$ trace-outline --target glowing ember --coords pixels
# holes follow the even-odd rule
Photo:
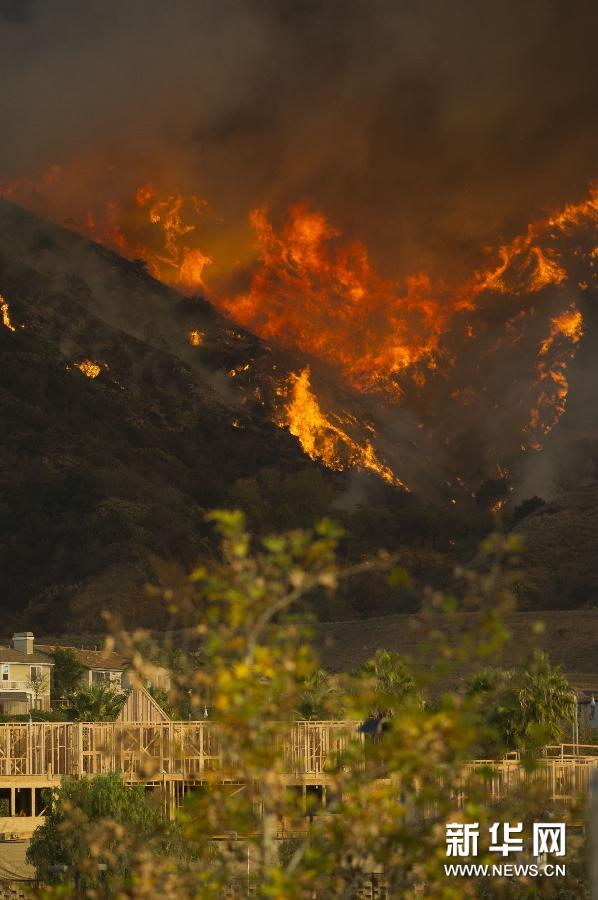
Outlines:
[[[317,399],[310,389],[310,370],[308,366],[298,375],[292,374],[284,406],[277,424],[288,427],[290,432],[298,438],[306,454],[313,459],[319,459],[328,467],[339,471],[351,467],[367,470],[376,474],[389,483],[408,490],[406,486],[389,468],[379,461],[372,445],[369,441],[361,445],[351,438],[341,427],[342,421],[337,424],[325,416],[321,410]]]
[[[228,375],[230,377],[235,377],[240,373],[248,371],[250,368],[250,363],[245,364],[245,365],[229,370]]]
[[[197,347],[201,345],[204,337],[204,333],[197,330],[192,330],[189,334],[189,342],[192,346]]]
[[[551,330],[548,338],[540,345],[540,355],[545,355],[550,349],[559,335],[568,338],[573,344],[577,344],[580,340],[583,334],[583,321],[581,313],[573,304],[569,310],[551,320]]]
[[[0,294],[0,311],[2,315],[2,322],[5,327],[9,330],[15,333],[16,329],[15,326],[12,325],[10,317],[9,305],[7,301]]]
[[[88,359],[86,359],[76,364],[76,367],[85,375],[90,378],[95,379],[100,374],[101,370],[101,366],[94,362]]]

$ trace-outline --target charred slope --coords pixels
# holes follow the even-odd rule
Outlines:
[[[211,553],[210,531],[203,518],[206,510],[234,502],[234,485],[261,472],[269,473],[271,528],[305,522],[325,512],[343,481],[304,456],[296,439],[272,423],[253,393],[232,387],[225,372],[269,355],[259,341],[218,317],[206,304],[192,303],[150,279],[141,268],[64,230],[50,226],[6,203],[0,205],[0,291],[8,301],[9,328],[0,324],[1,379],[0,384],[0,595],[4,615],[23,625],[55,628],[68,621],[91,627],[104,607],[127,612],[132,620],[159,621],[164,615],[159,603],[143,597],[143,585],[177,582],[199,556]],[[202,331],[202,361],[185,339],[190,327]],[[93,378],[78,367],[88,359],[99,371]]]

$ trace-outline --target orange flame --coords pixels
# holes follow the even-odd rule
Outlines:
[[[10,314],[9,305],[2,295],[0,295],[0,312],[2,316],[2,322],[5,327],[12,332],[15,332],[16,330],[15,326],[13,326],[10,318]]]
[[[434,285],[422,272],[402,282],[382,279],[371,267],[366,247],[358,241],[342,242],[340,234],[322,214],[301,203],[292,207],[279,235],[274,230],[263,209],[254,210],[250,218],[256,233],[259,262],[253,273],[248,292],[235,296],[215,299],[216,304],[238,322],[265,339],[311,354],[337,367],[352,386],[358,390],[380,392],[393,401],[401,396],[397,375],[418,362],[433,370],[443,354],[441,338],[449,332],[456,313],[479,306],[479,294],[490,290],[515,296],[539,292],[547,286],[564,284],[569,276],[552,243],[559,234],[569,234],[577,225],[595,223],[598,210],[596,189],[592,189],[589,199],[527,229],[526,234],[499,248],[500,265],[475,274],[470,281],[451,289],[445,284]],[[423,383],[425,377],[419,368],[413,377]],[[469,324],[466,335],[475,336]]]
[[[189,337],[189,342],[192,346],[197,347],[201,345],[204,337],[204,333],[198,330],[192,330],[189,334],[188,339]]]
[[[94,379],[98,377],[101,371],[101,366],[89,359],[85,359],[80,362],[75,364],[80,371],[89,378]]]
[[[573,304],[569,310],[551,319],[550,334],[539,346],[538,383],[541,388],[536,407],[532,408],[529,431],[539,432],[546,437],[565,411],[569,387],[566,373],[568,362],[574,357],[576,348],[583,335],[583,319],[580,311]],[[541,445],[533,436],[528,444],[534,449],[539,449]],[[556,349],[558,351],[555,360],[549,360],[550,353]]]
[[[0,194],[41,214],[66,224],[101,244],[111,247],[127,258],[143,260],[154,277],[185,292],[202,288],[204,268],[213,261],[197,245],[197,227],[207,207],[206,201],[196,196],[177,193],[161,192],[151,183],[139,185],[132,199],[120,201],[110,200],[93,209],[73,209],[70,194],[65,189],[69,182],[69,172],[55,164],[39,179],[24,178],[8,183],[0,184]]]
[[[138,207],[148,207],[149,223],[158,226],[162,233],[164,244],[162,253],[148,251],[142,252],[142,257],[147,258],[151,273],[159,279],[188,290],[198,289],[203,286],[203,269],[213,261],[197,247],[191,247],[185,244],[183,239],[196,230],[196,225],[185,222],[183,212],[186,205],[190,205],[197,214],[207,207],[207,202],[193,195],[187,198],[180,194],[158,197],[156,190],[151,184],[137,188],[136,200]]]
[[[352,386],[360,390],[384,392],[396,398],[401,392],[391,376],[422,358],[431,358],[454,312],[467,307],[470,301],[458,292],[450,299],[442,287],[434,288],[426,275],[421,274],[407,279],[404,288],[396,281],[383,280],[371,267],[366,247],[358,241],[340,242],[340,231],[332,227],[321,212],[311,210],[305,203],[292,206],[280,236],[275,233],[263,209],[254,210],[249,218],[256,232],[260,263],[254,271],[248,292],[234,297],[214,298],[217,305],[235,320],[267,340],[311,354],[339,368]]]

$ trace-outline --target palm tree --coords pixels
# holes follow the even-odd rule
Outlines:
[[[478,673],[469,685],[468,692],[470,696],[478,696],[487,733],[482,736],[487,751],[522,748],[531,742],[560,740],[565,723],[574,721],[576,701],[572,688],[559,667],[552,667],[546,655],[537,652],[530,664],[524,669],[503,670],[489,669]]]
[[[373,659],[365,663],[359,671],[360,675],[370,681],[371,689],[375,697],[375,709],[371,710],[371,715],[379,718],[391,716],[407,695],[416,694],[416,683],[408,667],[397,652],[384,650],[378,650]]]
[[[113,689],[109,684],[100,683],[88,688],[81,689],[70,696],[69,701],[69,712],[72,718],[79,721],[112,721],[117,717],[128,695],[120,690]]]
[[[343,714],[339,704],[339,690],[335,679],[324,669],[318,669],[306,680],[304,689],[301,693],[299,706],[296,714],[303,720],[339,718]]]
[[[507,750],[516,749],[521,743],[522,715],[517,684],[521,674],[516,670],[505,670],[497,668],[487,668],[477,673],[468,683],[467,695],[478,700],[481,719],[479,731],[480,744],[479,751],[481,756],[492,757],[503,754]]]
[[[531,665],[525,672],[518,696],[521,713],[522,738],[532,736],[535,727],[539,727],[545,736],[552,741],[558,741],[562,736],[564,723],[574,721],[576,708],[576,699],[572,688],[559,667],[552,667],[546,655],[542,653],[536,653]]]

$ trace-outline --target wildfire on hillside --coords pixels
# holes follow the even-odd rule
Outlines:
[[[459,285],[433,284],[428,276],[421,273],[406,279],[404,283],[381,279],[370,265],[367,248],[359,242],[345,242],[320,212],[311,211],[304,203],[292,208],[279,235],[275,233],[263,210],[253,211],[251,219],[256,232],[259,262],[254,270],[248,292],[234,296],[214,299],[232,318],[265,339],[300,350],[334,365],[357,391],[382,393],[391,402],[401,398],[401,377],[410,372],[422,383],[446,356],[443,340],[460,314],[481,308],[484,293],[495,292],[517,296],[535,294],[547,287],[563,285],[569,278],[556,246],[560,237],[568,237],[576,227],[596,226],[598,214],[598,192],[593,190],[588,200],[528,228],[526,235],[499,249],[500,265],[475,273],[469,280]],[[576,345],[575,334],[564,332],[564,337]],[[466,337],[474,338],[474,330],[469,326]],[[587,259],[591,270],[595,267],[593,257]],[[586,282],[576,285],[581,291],[588,287]]]
[[[79,208],[77,200],[72,201],[64,186],[69,183],[69,172],[62,167],[54,165],[39,179],[24,178],[0,185],[0,194],[9,199],[83,234],[99,243],[114,249],[126,258],[143,262],[152,276],[184,292],[192,292],[203,288],[203,269],[213,261],[201,251],[196,239],[197,229],[207,208],[207,202],[193,194],[185,195],[176,192],[160,191],[151,183],[141,184],[132,195],[123,200],[110,199]]]
[[[254,257],[246,266],[243,290],[210,287],[209,271],[219,261],[202,246],[202,223],[209,207],[198,195],[158,189],[152,181],[143,182],[131,196],[82,209],[66,207],[61,185],[68,181],[68,172],[53,166],[39,181],[25,180],[1,187],[4,196],[64,223],[133,260],[143,260],[152,276],[186,293],[204,292],[215,306],[240,325],[280,347],[297,350],[332,367],[352,390],[378,398],[386,408],[410,408],[429,439],[449,445],[455,430],[447,411],[454,410],[454,420],[465,410],[473,422],[484,407],[497,410],[498,433],[507,379],[498,377],[490,389],[492,367],[503,368],[505,355],[513,366],[512,381],[525,383],[515,418],[515,447],[537,449],[565,411],[568,391],[567,368],[575,356],[584,330],[578,298],[596,284],[598,191],[593,187],[585,199],[531,224],[524,233],[489,253],[489,264],[457,284],[434,281],[422,271],[401,279],[384,277],[377,272],[363,241],[346,239],[323,212],[304,202],[291,206],[279,227],[274,227],[265,208],[254,208],[249,217],[255,237]],[[383,461],[367,436],[356,441],[342,416],[324,409],[308,367],[280,383],[275,420],[299,438],[306,453],[334,469],[353,467],[374,471],[389,483],[405,487],[401,478]],[[195,329],[185,335],[191,346],[200,346],[204,334]],[[491,467],[500,462],[502,452],[497,449]]]

